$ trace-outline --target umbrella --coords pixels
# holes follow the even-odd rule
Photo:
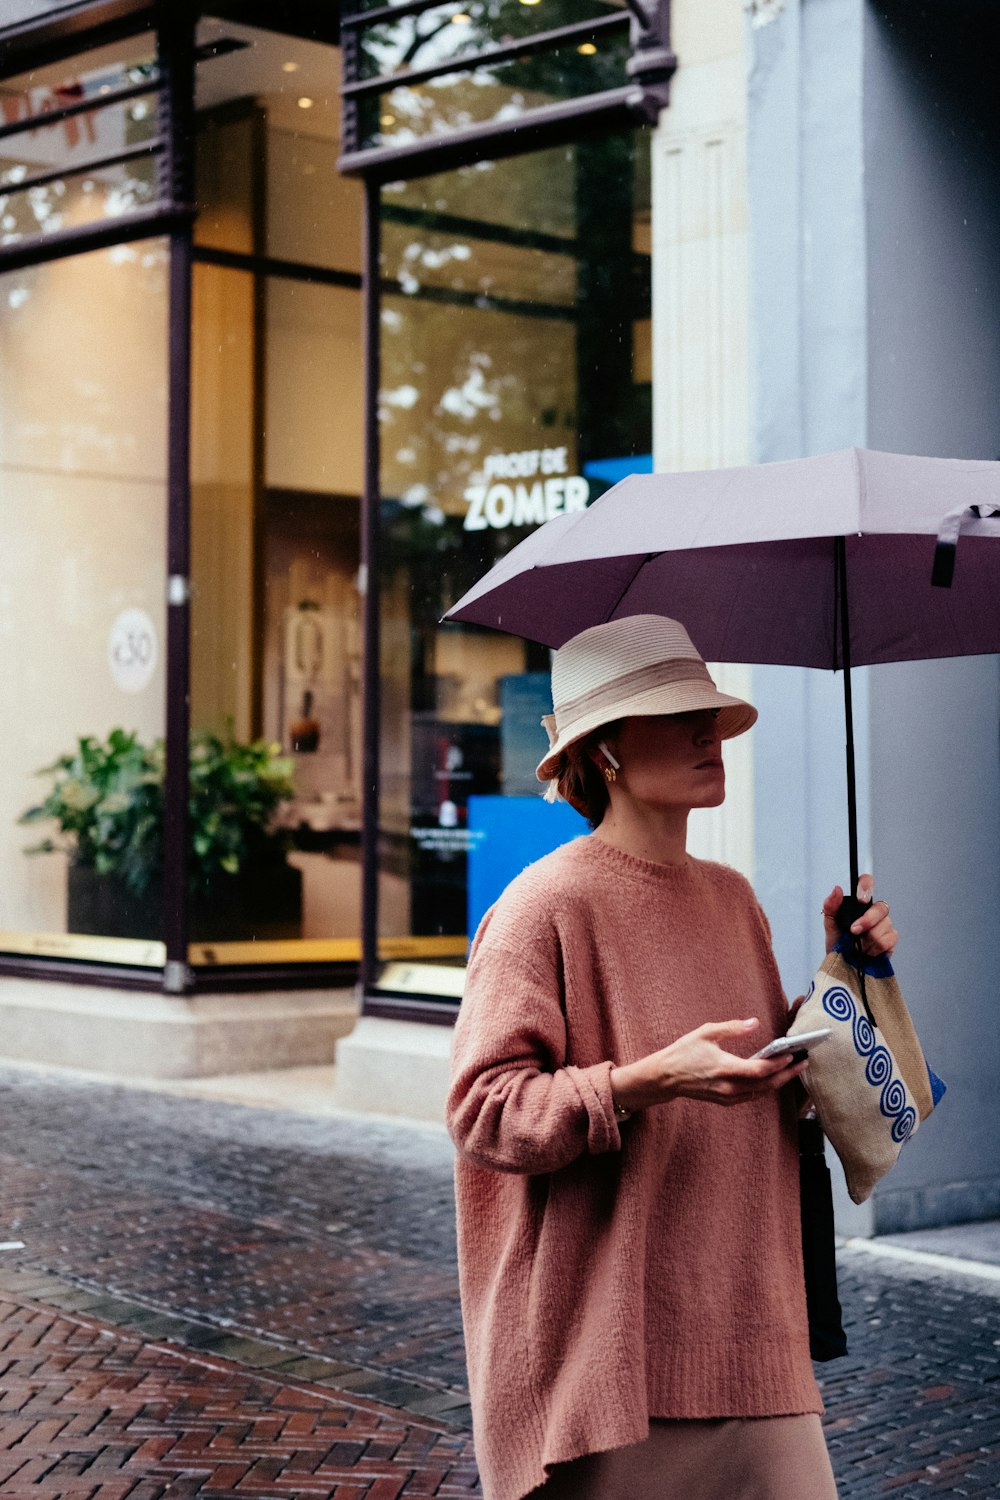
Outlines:
[[[857,889],[858,866],[851,682],[851,666],[1000,652],[1000,463],[932,458],[850,449],[804,459],[721,470],[628,476],[583,512],[557,516],[516,546],[446,614],[446,619],[486,625],[555,647],[593,624],[632,614],[659,613],[681,620],[707,660],[816,667],[844,671],[851,890]]]

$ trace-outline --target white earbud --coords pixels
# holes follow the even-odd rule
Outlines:
[[[605,742],[601,741],[598,745],[599,749],[604,755],[613,769],[617,772],[620,768],[620,764],[610,750]]]

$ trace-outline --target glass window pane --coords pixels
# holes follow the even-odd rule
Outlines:
[[[337,48],[209,17],[199,22],[198,39],[204,55],[197,69],[196,96],[199,128],[197,240],[207,245],[360,274],[362,186],[337,174],[340,146],[340,54]]]
[[[110,46],[0,82],[0,124],[8,128],[24,120],[87,101],[127,86],[149,82],[149,91],[119,102],[0,138],[0,243],[9,244],[105,218],[118,217],[153,202],[157,196],[157,158],[148,148],[155,142],[160,132],[155,39],[149,34]],[[131,153],[128,160],[90,167],[126,152]]]
[[[383,213],[383,241],[385,266],[402,293],[412,295],[440,290],[452,305],[469,298],[481,306],[484,300],[523,300],[525,314],[544,312],[546,306],[572,307],[576,299],[576,264],[571,240],[561,241],[557,236],[512,228],[505,235],[499,224],[488,241],[478,233],[476,222],[451,214],[449,228],[438,228],[439,215],[427,222],[422,210],[387,200]]]
[[[359,99],[359,134],[365,147],[399,146],[498,120],[512,120],[532,110],[566,99],[580,98],[626,84],[629,51],[627,26],[608,32],[595,33],[593,39],[509,61],[475,67],[469,71],[444,74],[424,82],[395,84],[383,93]]]
[[[195,739],[221,778],[225,761],[243,764],[255,785],[267,780],[279,795],[250,809],[253,847],[223,879],[214,848],[195,855],[214,894],[192,926],[193,963],[356,960],[360,957],[361,687],[358,573],[363,426],[360,274],[361,188],[338,178],[337,54],[335,49],[211,19],[201,22],[199,39],[218,48],[199,65],[198,243],[242,255],[239,265],[196,265],[194,317],[192,496],[193,578],[192,722]]]
[[[383,988],[455,995],[470,938],[482,914],[520,867],[587,827],[571,808],[542,803],[533,771],[547,743],[539,719],[550,708],[547,650],[498,633],[438,622],[450,605],[510,547],[550,516],[585,507],[625,471],[650,467],[648,136],[637,132],[390,186],[383,190],[382,423],[382,727],[380,944]]]
[[[199,265],[195,282],[194,401],[192,472],[193,609],[192,720],[194,736],[223,773],[225,757],[262,783],[281,784],[275,803],[248,808],[253,846],[239,856],[230,883],[207,844],[199,857],[214,891],[191,927],[194,962],[357,959],[360,951],[360,626],[357,587],[360,511],[360,299],[357,292]]]
[[[149,964],[163,963],[160,912],[162,859],[162,739],[164,728],[167,310],[167,244],[156,240],[68,258],[0,277],[0,668],[13,715],[0,768],[0,944],[5,949]],[[25,826],[20,815],[47,802],[47,812]],[[53,852],[25,853],[38,843],[51,843]]]

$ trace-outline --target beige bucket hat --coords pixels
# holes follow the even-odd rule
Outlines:
[[[631,616],[593,626],[571,638],[554,653],[552,667],[553,714],[542,717],[551,748],[536,770],[538,781],[554,783],[562,770],[561,760],[568,747],[600,726],[626,717],[680,713],[706,708],[719,710],[717,722],[722,738],[727,739],[751,729],[759,714],[749,702],[720,692],[682,623],[667,617],[647,614]]]

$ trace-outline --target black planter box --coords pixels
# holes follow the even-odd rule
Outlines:
[[[210,891],[193,895],[190,919],[190,941],[208,943],[282,940],[302,937],[302,874],[290,864],[277,864],[218,882]],[[162,934],[162,882],[157,878],[140,897],[135,896],[118,876],[98,874],[92,867],[70,865],[68,871],[68,932],[123,938],[158,939]]]

